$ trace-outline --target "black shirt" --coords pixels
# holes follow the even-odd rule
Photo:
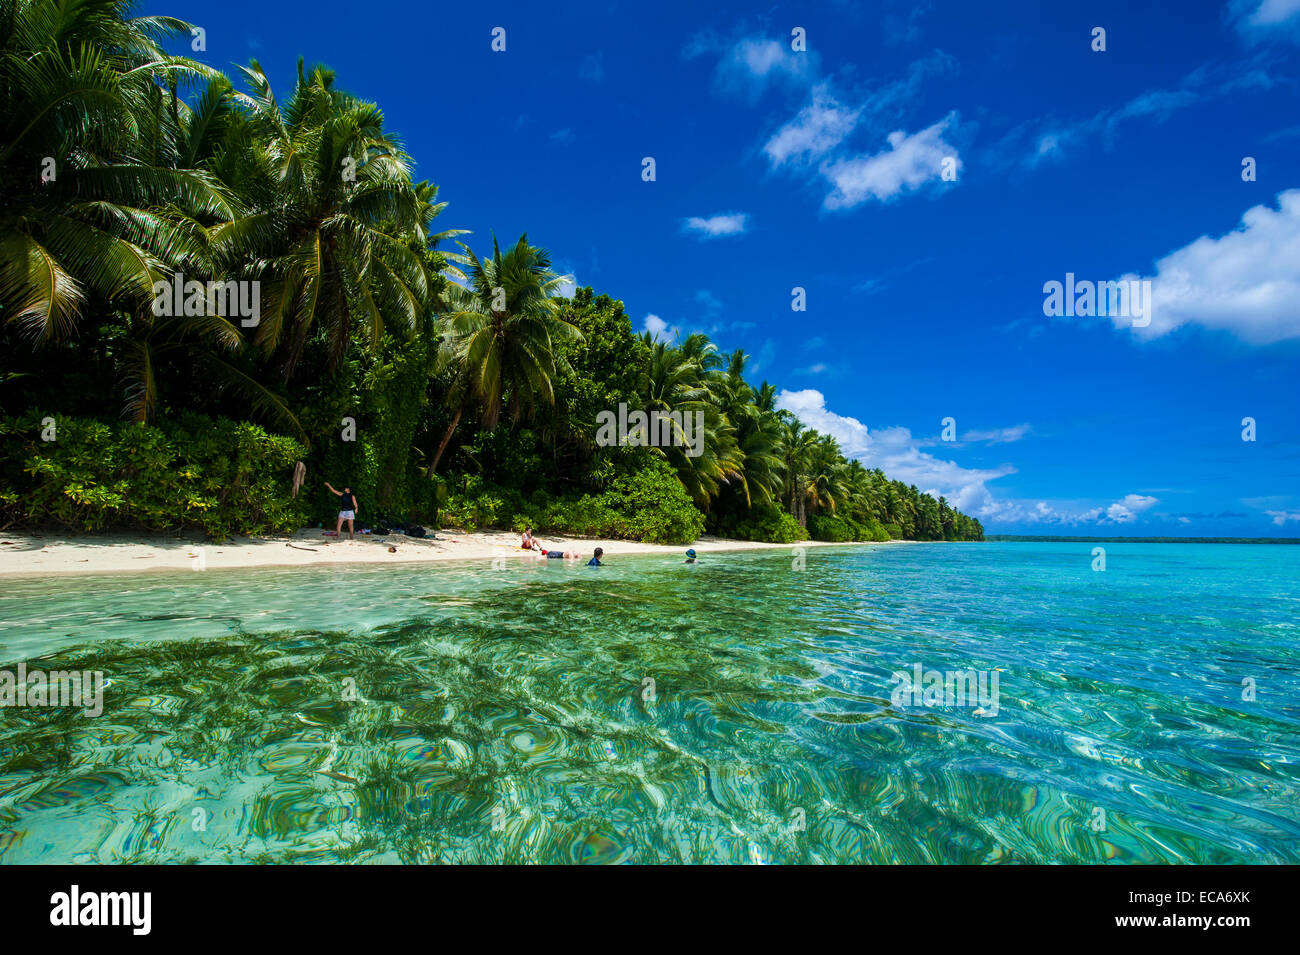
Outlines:
[[[342,492],[340,500],[341,510],[355,510],[355,500],[353,494],[349,492]]]

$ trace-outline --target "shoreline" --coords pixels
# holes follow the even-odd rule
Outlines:
[[[440,530],[436,538],[417,539],[395,534],[383,539],[359,534],[352,540],[324,536],[321,528],[304,528],[292,535],[238,539],[217,544],[202,539],[112,533],[63,537],[44,534],[0,535],[0,579],[133,573],[193,572],[200,557],[206,570],[435,563],[448,561],[537,560],[520,549],[518,533],[482,530],[469,534]],[[666,545],[631,541],[556,537],[542,537],[547,549],[577,550],[584,564],[599,545],[608,557],[663,554],[680,555],[690,546],[700,553],[821,547],[878,546],[913,541],[847,542],[804,541],[788,544],[719,538],[706,535],[690,545]],[[388,553],[388,545],[397,547],[397,553]]]

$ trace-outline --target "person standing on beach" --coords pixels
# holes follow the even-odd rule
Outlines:
[[[340,535],[342,523],[346,520],[349,526],[349,539],[354,540],[354,521],[358,507],[356,499],[349,486],[345,485],[344,491],[338,491],[326,480],[325,485],[331,492],[340,497],[340,508],[336,530],[336,535]]]

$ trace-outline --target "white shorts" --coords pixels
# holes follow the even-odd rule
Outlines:
[[[355,515],[353,510],[344,510],[339,512],[339,519],[350,521],[355,519]]]

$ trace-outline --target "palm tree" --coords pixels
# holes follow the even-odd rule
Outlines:
[[[938,502],[938,509],[940,532],[941,539],[954,540],[954,519],[956,512],[952,510],[945,496],[940,495]]]
[[[844,461],[834,437],[819,434],[813,447],[805,480],[805,499],[818,508],[834,512],[847,499],[847,489],[844,483]]]
[[[811,468],[819,434],[815,431],[807,428],[796,418],[788,412],[779,412],[786,428],[782,443],[784,456],[784,478],[783,483],[787,496],[787,505],[789,512],[802,526],[806,526],[807,516],[807,476]]]
[[[904,513],[902,500],[899,493],[899,485],[895,482],[890,481],[884,483],[883,488],[882,503],[885,522],[896,526],[901,530]]]
[[[0,314],[39,345],[67,338],[82,324],[93,303],[96,318],[125,330],[112,352],[125,387],[127,416],[140,423],[149,419],[158,401],[158,370],[175,353],[206,365],[220,385],[238,390],[257,408],[302,431],[281,400],[222,358],[242,345],[240,329],[221,315],[153,315],[153,285],[181,271],[199,279],[212,276],[213,262],[205,224],[230,220],[240,207],[235,193],[199,165],[191,148],[196,113],[179,98],[179,85],[207,79],[220,91],[222,82],[208,67],[161,52],[159,41],[191,34],[189,24],[167,17],[125,17],[126,5],[110,0],[52,3],[0,0],[0,91],[8,105],[0,114],[0,181],[6,197],[0,207]]]
[[[230,94],[239,113],[214,160],[217,169],[251,199],[249,210],[211,229],[212,246],[222,264],[263,282],[263,308],[254,343],[279,365],[284,382],[292,378],[308,337],[318,331],[326,340],[329,369],[336,367],[350,344],[354,320],[361,323],[376,346],[387,325],[411,335],[430,304],[430,280],[419,251],[431,242],[459,232],[430,235],[429,226],[442,207],[431,202],[436,189],[411,182],[407,155],[384,129],[381,109],[335,88],[335,73],[320,65],[305,73],[300,59],[296,84],[282,108],[262,67],[255,61],[242,70],[251,92]]]
[[[900,489],[900,499],[905,535],[910,538],[915,538],[919,511],[919,492],[915,485],[904,486],[899,481]]]
[[[698,359],[689,358],[682,350],[667,343],[653,340],[646,332],[643,339],[650,348],[650,359],[643,374],[642,393],[647,410],[670,411],[675,408],[696,407],[707,401],[709,393],[703,379],[703,369]]]
[[[726,414],[734,426],[736,443],[742,458],[741,488],[744,492],[746,507],[756,503],[765,504],[776,500],[782,487],[783,431],[781,420],[771,407],[764,408],[757,399],[763,397],[743,380],[743,372],[746,356],[738,350],[733,356],[724,385],[727,397]]]
[[[509,416],[516,421],[533,413],[537,400],[554,405],[553,381],[558,370],[553,344],[561,339],[582,340],[579,330],[559,316],[559,292],[573,278],[553,272],[548,251],[528,244],[526,233],[503,255],[494,237],[492,258],[482,261],[463,243],[464,254],[449,253],[446,258],[467,266],[464,273],[467,286],[450,284],[445,295],[448,312],[441,363],[458,371],[449,399],[456,411],[427,471],[432,476],[471,399],[482,407],[482,426],[495,429],[507,398]]]
[[[864,523],[873,518],[878,506],[878,493],[872,478],[872,473],[865,468],[859,460],[855,459],[847,462],[843,478],[846,490],[849,515],[857,521]]]
[[[645,369],[641,390],[645,411],[703,416],[704,427],[697,446],[700,453],[687,454],[687,448],[678,444],[656,448],[673,466],[682,485],[700,507],[707,509],[726,483],[743,479],[743,454],[737,444],[735,429],[725,412],[725,388],[722,379],[714,374],[722,363],[715,346],[702,334],[691,335],[679,347],[652,340],[647,333],[642,338],[650,349],[650,359]]]
[[[158,41],[191,34],[189,24],[167,17],[126,18],[119,0],[82,0],[72,4],[37,0],[0,0],[0,149],[0,313],[38,343],[68,338],[83,318],[90,295],[109,307],[139,313],[152,298],[153,283],[175,268],[200,261],[205,251],[190,217],[230,215],[231,198],[206,173],[169,166],[179,85],[210,74],[201,64],[164,54]]]

